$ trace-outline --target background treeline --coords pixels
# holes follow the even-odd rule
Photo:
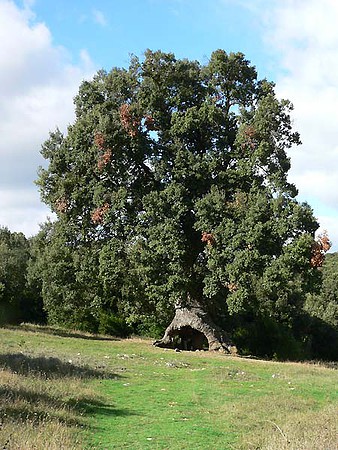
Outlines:
[[[28,277],[28,271],[32,261],[32,240],[26,239],[23,233],[12,233],[7,228],[1,227],[0,230],[0,325],[8,323],[13,324],[24,321],[36,323],[44,323],[46,320],[46,313],[44,309],[41,295],[40,286],[36,286]]]
[[[112,264],[112,254],[118,254],[118,248],[104,248],[97,251],[83,247],[80,251],[69,248],[63,244],[63,237],[58,235],[57,224],[46,223],[37,235],[28,239],[21,233],[10,232],[7,228],[0,228],[0,324],[17,324],[21,322],[56,325],[95,333],[100,332],[124,337],[134,333],[155,337],[159,337],[170,320],[170,312],[158,312],[151,302],[144,302],[141,292],[136,292],[132,286],[133,280],[127,281],[132,272],[120,258],[120,264]],[[322,288],[317,294],[308,294],[302,310],[298,312],[292,328],[285,326],[268,317],[254,318],[249,315],[237,315],[225,317],[223,321],[224,327],[231,332],[240,351],[245,354],[251,353],[260,356],[287,358],[306,358],[337,359],[338,337],[338,253],[327,254],[322,268],[318,269],[322,277]],[[113,285],[112,274],[115,281]]]

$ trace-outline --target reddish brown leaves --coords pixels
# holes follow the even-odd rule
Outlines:
[[[100,132],[97,132],[94,137],[94,141],[95,145],[99,148],[99,150],[104,153],[99,154],[97,164],[99,171],[102,171],[111,161],[112,153],[111,149],[107,148],[104,135]]]
[[[230,282],[226,284],[226,286],[231,293],[232,293],[238,290],[238,286],[237,284],[233,282]]]
[[[202,235],[201,241],[205,243],[207,243],[207,245],[212,246],[215,244],[215,239],[212,233],[203,232]]]
[[[314,242],[312,246],[312,253],[310,261],[311,266],[315,268],[320,267],[323,265],[325,254],[331,247],[331,242],[326,231],[324,231],[323,234],[319,235],[317,239],[318,240]]]
[[[105,138],[103,134],[104,133],[98,132],[97,131],[94,137],[94,142],[97,147],[101,150],[104,150],[105,148]]]
[[[144,122],[140,117],[136,117],[132,112],[131,108],[129,104],[125,103],[119,107],[120,118],[122,126],[129,136],[133,138],[137,136],[142,122],[147,131],[153,131],[157,129],[154,118],[149,114],[144,117]]]
[[[100,171],[102,171],[106,165],[107,166],[110,163],[112,154],[112,150],[108,149],[101,155],[99,155],[97,166]]]
[[[69,205],[67,199],[64,197],[60,197],[55,203],[55,208],[59,213],[63,213],[67,212]]]
[[[107,203],[106,203],[102,206],[97,208],[92,212],[91,217],[93,223],[95,224],[99,224],[103,223],[105,214],[109,211],[110,205]]]
[[[136,137],[140,130],[142,123],[144,127],[147,131],[153,131],[158,129],[156,125],[155,120],[150,114],[147,114],[142,120],[142,116],[137,116],[133,114],[131,106],[126,103],[121,105],[119,109],[120,118],[122,126],[129,136],[133,138]]]
[[[157,129],[156,127],[154,118],[150,115],[145,116],[144,125],[148,131],[153,131]]]
[[[241,145],[243,149],[245,148],[249,148],[252,150],[254,150],[256,148],[257,144],[256,136],[256,132],[255,128],[251,125],[247,125],[243,132],[244,140],[242,144]]]
[[[137,135],[140,121],[134,117],[133,116],[130,107],[130,105],[126,104],[122,104],[119,110],[120,116],[120,118],[122,126],[128,134],[129,136],[134,137]]]

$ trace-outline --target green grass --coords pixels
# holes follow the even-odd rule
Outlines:
[[[337,370],[321,365],[271,362],[232,357],[204,352],[177,352],[151,347],[151,341],[138,339],[120,340],[106,339],[74,332],[27,326],[10,329],[0,329],[0,385],[1,409],[0,447],[24,449],[187,449],[330,449],[337,450]]]

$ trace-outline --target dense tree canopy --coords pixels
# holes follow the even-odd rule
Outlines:
[[[197,306],[219,327],[241,328],[242,320],[270,320],[293,330],[301,312],[306,294],[318,288],[320,276],[313,254],[315,248],[314,235],[318,225],[309,206],[296,200],[297,190],[287,179],[290,162],[286,151],[300,142],[299,135],[292,130],[290,102],[276,98],[273,84],[257,78],[256,70],[241,53],[213,52],[208,63],[176,59],[173,54],[147,50],[142,60],[133,57],[128,69],[113,68],[109,73],[101,71],[90,81],[83,82],[75,99],[76,118],[65,137],[57,129],[43,145],[42,154],[49,162],[47,169],[40,169],[38,182],[43,200],[57,215],[57,222],[42,232],[49,245],[44,255],[46,262],[41,269],[41,280],[50,316],[61,307],[67,317],[85,314],[95,322],[103,310],[121,317],[131,324],[168,324],[177,308]]]
[[[338,253],[333,253],[326,256],[322,269],[323,277],[323,281],[321,289],[319,293],[311,294],[307,297],[307,301],[305,307],[310,314],[319,318],[330,324],[338,330]]]
[[[13,233],[5,227],[0,227],[0,324],[11,322],[13,323],[24,320],[33,322],[43,320],[44,315],[42,311],[42,300],[38,290],[33,284],[29,285],[27,282],[27,269],[30,258],[30,243],[26,238],[23,233]]]
[[[321,269],[323,279],[322,286],[319,292],[308,294],[304,307],[304,309],[308,315],[307,326],[306,340],[310,341],[312,357],[338,360],[338,252],[326,255],[324,263]]]

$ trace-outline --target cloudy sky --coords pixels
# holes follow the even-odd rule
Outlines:
[[[212,51],[220,47],[228,51],[241,51],[257,67],[259,76],[275,81],[279,95],[292,101],[295,107],[294,126],[301,134],[303,145],[290,152],[292,167],[290,178],[299,189],[299,199],[310,203],[323,229],[327,229],[334,245],[333,249],[338,250],[338,6],[337,0],[126,0],[122,1],[102,0],[0,0],[0,225],[15,231],[22,231],[28,236],[35,234],[49,213],[46,207],[40,203],[38,191],[34,184],[38,166],[44,164],[39,151],[50,130],[58,127],[64,132],[73,119],[73,98],[81,81],[90,78],[100,67],[108,70],[115,66],[127,66],[130,54],[142,55],[146,48],[173,51],[177,57],[187,57],[205,62]]]

